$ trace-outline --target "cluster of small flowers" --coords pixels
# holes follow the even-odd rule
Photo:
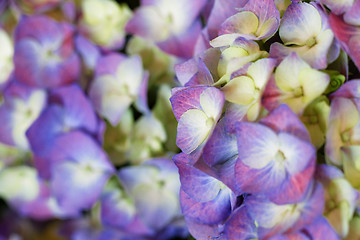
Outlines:
[[[127,5],[111,0],[9,0],[0,2],[0,170],[0,196],[12,210],[21,216],[19,221],[25,217],[37,220],[61,219],[62,236],[68,239],[170,239],[174,237],[186,237],[188,233],[179,203],[180,182],[177,168],[170,157],[178,151],[176,144],[176,120],[173,115],[169,99],[174,82],[173,64],[181,58],[166,54],[151,42],[132,32],[133,12]],[[14,217],[5,212],[0,215],[0,239],[10,239],[18,227]],[[39,239],[26,231],[24,239]],[[128,33],[135,34],[127,38]]]
[[[176,75],[180,85],[172,90],[171,102],[174,114],[178,122],[176,144],[183,151],[172,158],[179,170],[181,184],[180,197],[181,208],[190,232],[196,239],[277,239],[360,239],[360,233],[360,115],[360,79],[354,79],[360,67],[360,0],[344,0],[292,1],[288,0],[216,0],[207,2],[201,1],[204,26],[193,47],[193,58],[175,66]],[[169,23],[175,24],[175,19],[169,18]],[[174,30],[173,35],[180,37]]]

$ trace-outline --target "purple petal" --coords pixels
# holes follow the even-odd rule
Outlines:
[[[270,57],[275,58],[279,61],[283,60],[287,56],[294,52],[295,52],[312,67],[316,69],[323,69],[327,67],[328,61],[328,56],[333,49],[330,48],[337,45],[332,45],[334,41],[334,35],[330,29],[323,31],[317,36],[316,40],[316,44],[310,48],[307,46],[296,46],[288,47],[283,45],[279,43],[272,44],[270,48]],[[338,53],[339,52],[334,50],[335,54],[335,59]]]
[[[107,75],[105,74],[115,75],[116,73],[116,71],[120,63],[124,60],[125,60],[125,56],[121,54],[115,53],[111,53],[111,54],[104,56],[100,58],[99,59],[96,64],[96,68],[95,73],[96,76]]]
[[[178,121],[183,114],[190,109],[199,109],[200,107],[200,96],[202,93],[206,88],[207,87],[200,86],[198,87],[193,87],[185,88],[181,90],[176,92],[170,99],[172,106],[173,111],[175,116]]]
[[[15,65],[15,75],[18,80],[27,84],[34,86],[46,87],[50,88],[71,83],[77,80],[80,72],[80,62],[78,56],[73,51],[73,43],[72,41],[73,29],[69,24],[59,23],[59,24],[52,20],[42,16],[37,16],[33,17],[24,17],[16,31],[16,42],[14,59]]]
[[[194,48],[194,52],[193,55],[196,56],[200,55],[208,49],[210,49],[211,48],[210,41],[208,33],[207,27],[204,27],[202,30],[200,35],[199,35]]]
[[[0,108],[0,118],[2,119],[2,123],[0,127],[0,142],[4,144],[14,146],[15,144],[12,134],[13,124],[12,125],[13,122],[11,116],[11,111],[5,107],[5,104],[3,104]]]
[[[38,41],[42,44],[49,44],[53,45],[54,43],[58,43],[62,41],[62,30],[60,27],[60,25],[50,18],[44,16],[38,15],[40,16],[24,17],[22,18],[16,28],[15,33],[15,41],[17,42],[25,38],[29,38],[34,39]]]
[[[330,14],[329,22],[332,29],[337,40],[339,41],[342,48],[347,54],[351,57],[358,69],[360,69],[360,51],[358,47],[360,39],[359,35],[359,31],[360,31],[357,27],[350,25],[344,22],[344,20],[340,17],[334,14]]]
[[[334,166],[323,164],[321,164],[317,166],[316,173],[316,179],[317,179],[325,185],[327,185],[330,183],[331,179],[339,178],[343,178],[344,176],[344,175],[341,170]]]
[[[285,162],[285,167],[287,172],[286,179],[275,189],[266,193],[270,200],[277,204],[286,204],[300,202],[298,201],[302,200],[307,191],[312,178],[314,173],[316,160],[315,149],[310,143],[301,141],[294,137],[286,134],[280,133],[279,136],[281,143],[281,150],[286,157]]]
[[[32,150],[34,154],[34,164],[38,171],[40,176],[45,179],[49,179],[51,175],[51,166],[56,163],[54,161],[50,161],[49,156],[51,147],[56,136],[64,132],[64,111],[61,107],[53,105],[45,109],[39,117],[28,130],[26,134],[29,140],[30,145]]]
[[[301,208],[301,215],[298,221],[293,226],[289,231],[293,231],[300,230],[302,227],[311,225],[312,222],[316,219],[322,215],[324,207],[325,202],[324,199],[324,190],[322,186],[319,182],[315,181],[314,181],[309,189],[309,190],[305,199],[305,201],[302,201],[303,206]]]
[[[149,76],[149,72],[146,71],[144,74],[143,78],[140,85],[140,89],[138,98],[135,104],[138,110],[144,114],[149,114],[150,112],[147,99],[148,99],[148,95],[147,95]]]
[[[271,111],[277,108],[282,102],[283,98],[283,94],[282,90],[279,89],[275,80],[274,76],[275,75],[271,76],[267,84],[262,97],[262,105],[269,111]]]
[[[278,24],[279,24],[280,18],[280,14],[275,5],[274,1],[270,0],[264,0],[266,1],[260,0],[252,0],[247,3],[242,10],[243,11],[250,11],[254,13],[258,16],[259,20],[259,28],[267,21],[273,18],[277,20]]]
[[[79,217],[80,212],[76,210],[63,208],[58,205],[56,201],[52,195],[49,185],[46,181],[40,181],[40,192],[38,196],[34,201],[23,203],[18,208],[20,212],[26,216],[28,216],[37,220],[45,220],[56,217],[59,218],[69,218]]]
[[[203,224],[193,220],[185,217],[186,224],[190,233],[194,238],[199,239],[208,239],[209,237],[218,238],[222,233],[222,225],[215,224],[211,225],[207,224]]]
[[[179,121],[182,115],[187,111],[191,109],[200,109],[205,112],[208,117],[212,117],[216,121],[217,121],[222,110],[222,106],[224,102],[224,97],[221,91],[216,88],[212,87],[197,86],[195,87],[191,87],[180,89],[174,93],[170,99],[174,113],[175,117]]]
[[[301,201],[304,197],[308,189],[311,184],[311,180],[312,180],[315,168],[315,158],[312,158],[307,167],[302,171],[296,174],[290,175],[292,176],[287,175],[287,179],[279,186],[272,191],[266,193],[270,200],[277,204],[284,204],[295,203]]]
[[[140,220],[141,220],[148,226],[153,229],[159,230],[163,228],[170,223],[171,220],[175,218],[179,211],[178,196],[164,188],[148,183],[149,184],[138,185],[134,190],[132,194],[138,215]]]
[[[211,40],[218,36],[218,30],[221,24],[229,17],[233,15],[238,12],[238,9],[244,7],[248,0],[234,1],[219,0],[215,0],[214,5],[210,14],[207,25],[210,39]]]
[[[135,236],[142,235],[153,235],[155,234],[155,230],[152,229],[144,224],[139,217],[139,216],[136,215],[134,219],[124,230],[126,232],[130,234],[134,234]],[[104,239],[100,239],[102,240],[106,240],[106,238]],[[129,240],[131,239],[126,239]]]
[[[80,35],[75,38],[75,42],[76,48],[79,53],[81,56],[83,61],[88,69],[95,69],[96,64],[101,55],[100,51],[96,46],[96,45],[86,38]]]
[[[348,11],[344,14],[344,18],[345,22],[352,25],[359,26],[360,24],[360,18],[358,13],[360,12],[360,1],[358,0],[356,0]]]
[[[266,239],[277,234],[283,233],[296,223],[300,216],[297,212],[291,212],[291,205],[277,205],[268,200],[264,195],[255,195],[257,194],[247,197],[245,204],[251,217],[257,222],[258,226],[258,231],[259,239]]]
[[[190,156],[182,152],[181,153],[174,155],[172,159],[173,160],[175,164],[191,164],[189,157]]]
[[[274,1],[270,0],[263,1],[259,0],[255,0],[253,1],[248,1],[246,5],[241,10],[241,12],[234,15],[228,18],[221,26],[220,30],[220,34],[229,33],[238,33],[245,36],[249,39],[262,39],[271,37],[277,30],[279,26],[280,20],[280,14],[276,7]],[[254,25],[252,31],[250,25],[253,23],[257,25]],[[250,21],[244,25],[242,25],[245,21]],[[253,13],[255,15],[250,15]],[[255,38],[252,36],[255,35]]]
[[[324,192],[321,184],[315,182],[308,190],[307,194],[304,200],[299,203],[288,205],[279,205],[275,204],[262,195],[252,195],[247,198],[245,205],[247,206],[249,214],[255,219],[259,226],[259,238],[265,238],[286,232],[295,232],[299,230],[312,222],[322,214],[324,203]]]
[[[331,95],[331,97],[332,99],[336,97],[351,98],[359,98],[360,100],[360,90],[359,92],[360,86],[360,79],[352,79],[352,80],[345,83],[337,90]]]
[[[187,31],[180,35],[175,36],[172,36],[165,41],[161,42],[157,44],[160,49],[169,54],[175,55],[176,56],[180,58],[187,59],[191,58],[194,54],[194,50],[196,42],[201,32],[201,24],[200,20],[198,20],[194,22],[194,23]]]
[[[285,180],[286,174],[284,167],[277,164],[276,157],[280,149],[280,144],[277,135],[270,129],[259,124],[243,122],[240,122],[236,128],[236,132],[238,144],[238,160],[235,167],[236,182],[238,191],[250,192],[253,193],[267,191],[264,189],[270,189],[276,187]]]
[[[214,82],[213,78],[210,72],[207,67],[201,59],[199,57],[198,64],[198,70],[195,75],[193,75],[189,81],[185,84],[185,86],[204,85],[212,86],[210,85],[214,84]]]
[[[300,139],[295,135],[291,135],[287,133],[282,132],[278,134],[280,145],[280,149],[286,157],[286,161],[285,166],[290,174],[296,174],[302,171],[308,167],[310,162],[315,162],[316,154],[316,150],[310,142],[304,141]]]
[[[229,42],[231,42],[230,39],[235,39],[238,37],[243,37],[247,39],[253,40],[257,40],[257,32],[258,28],[257,28],[259,24],[257,16],[252,12],[246,11],[244,12],[242,11],[230,17],[223,22],[219,30],[219,35],[229,35],[227,36],[223,36],[225,39],[225,37],[229,37]]]
[[[143,37],[143,38],[150,39],[156,42],[166,39],[168,37],[166,33],[162,32],[162,30],[168,28],[162,18],[161,13],[156,7],[150,6],[145,6],[140,8],[135,11],[133,16],[127,23],[125,28],[126,32]]]
[[[206,145],[204,149],[203,157],[205,162],[210,166],[212,166],[223,163],[237,155],[238,151],[237,146],[236,136],[228,132],[226,127],[225,120],[221,119],[215,128],[213,133]]]
[[[332,12],[337,15],[340,15],[346,12],[350,9],[352,4],[353,4],[353,1],[347,1],[349,0],[343,1],[325,0],[320,0],[321,3],[326,5],[331,11]]]
[[[112,165],[109,161],[105,153],[96,141],[92,138],[86,134],[80,131],[76,130],[62,135],[57,137],[53,143],[52,150],[50,155],[53,161],[70,161],[83,166],[86,166],[92,169],[96,169],[98,171],[109,172],[113,172],[114,169]],[[53,170],[56,171],[56,167],[53,167]],[[67,169],[71,168],[65,167]]]
[[[109,175],[99,171],[95,169],[88,169],[85,167],[75,163],[69,161],[58,164],[53,170],[52,175],[51,186],[53,193],[57,199],[60,206],[69,209],[86,209],[91,207],[98,199],[102,191],[104,185],[108,179]]]
[[[269,128],[265,126],[255,123],[241,122],[237,125],[236,132],[238,147],[238,153],[239,161],[251,168],[260,169],[268,165],[279,150],[279,142],[276,134]]]
[[[178,80],[181,84],[183,87],[198,71],[198,66],[197,61],[193,58],[190,59],[182,63],[175,65],[174,69],[175,69],[176,76]]]
[[[179,120],[179,123],[177,129],[178,135],[177,133],[176,144],[184,153],[189,154],[199,147],[207,138],[211,130],[212,126],[208,124],[208,118],[206,114],[202,111],[197,109],[190,109],[183,114]]]
[[[240,206],[239,208],[234,211],[225,226],[224,233],[226,235],[227,239],[257,239],[257,230],[255,225],[255,221],[253,220],[249,214],[247,209],[246,206]]]
[[[305,45],[309,38],[314,38],[320,33],[322,26],[322,21],[321,17],[319,13],[315,7],[307,3],[292,3],[286,10],[284,15],[282,18],[279,30],[280,37],[286,45],[291,44],[295,44],[301,46]]]
[[[81,88],[77,85],[70,85],[72,86],[58,88],[51,92],[50,97],[50,103],[56,104],[60,104],[64,108],[65,112],[65,116],[64,123],[65,126],[73,129],[78,128],[82,128],[90,132],[95,134],[98,128],[96,116],[93,108],[89,100],[84,94]]]
[[[230,195],[228,190],[221,190],[215,199],[211,201],[207,202],[198,202],[193,199],[183,191],[181,189],[180,194],[180,199],[182,211],[185,217],[202,224],[217,224],[221,223],[230,215],[231,211]]]
[[[234,156],[225,162],[221,164],[216,165],[211,168],[214,169],[217,178],[222,182],[236,194],[238,195],[243,193],[243,192],[238,190],[236,185],[236,181],[234,181],[235,177],[235,165],[237,161],[237,156]]]
[[[235,181],[236,189],[237,193],[245,192],[250,193],[259,193],[268,192],[269,190],[276,189],[280,184],[286,180],[286,173],[284,169],[277,169],[277,166],[272,161],[266,166],[260,169],[253,169],[246,165],[242,162],[238,160],[235,166]]]
[[[244,105],[233,103],[229,103],[227,106],[224,119],[225,119],[226,124],[229,131],[229,132],[234,133],[236,128],[237,123],[241,122],[242,121],[246,121],[247,119],[246,114],[247,116],[247,111],[249,110],[249,106],[248,105]]]
[[[190,197],[194,200],[198,202],[206,202],[211,201],[215,199],[219,193],[221,189],[223,184],[218,180],[208,175],[192,166],[184,164],[177,164],[179,170],[181,185],[182,190]]]
[[[36,86],[39,80],[38,79],[40,75],[40,71],[39,67],[40,61],[40,56],[41,46],[33,40],[25,39],[16,44],[15,49],[14,57],[15,71],[15,77],[21,82],[32,86]]]
[[[45,107],[47,98],[46,93],[42,90],[28,87],[17,82],[11,82],[4,92],[5,101],[0,108],[0,114],[3,120],[3,124],[0,128],[0,139],[3,143],[15,146],[26,151],[29,147],[28,140],[25,135],[26,132],[40,114]]]
[[[304,141],[310,142],[310,136],[306,128],[296,115],[292,111],[287,105],[283,104],[271,112],[268,116],[265,117],[259,122],[271,128],[276,132],[285,132],[295,136],[300,139]]]
[[[107,181],[113,169],[105,154],[100,147],[94,140],[83,133],[78,131],[74,131],[67,134],[57,137],[54,142],[53,148],[50,154],[52,160],[56,162],[56,164],[52,166],[52,174],[51,187],[60,205],[66,208],[73,209],[83,209],[91,207],[98,198],[106,181]]]
[[[320,217],[319,217],[305,228],[305,231],[310,234],[313,238],[314,239],[322,239],[322,238],[330,240],[340,240],[340,238],[334,230],[326,219],[326,218],[322,216]]]

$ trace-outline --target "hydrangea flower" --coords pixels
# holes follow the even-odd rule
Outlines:
[[[257,123],[239,122],[235,128],[238,148],[238,159],[235,166],[235,179],[238,192],[257,193],[262,193],[266,195],[273,201],[278,204],[293,203],[299,201],[305,194],[311,181],[314,170],[315,162],[315,149],[309,142],[309,136],[305,128],[287,106],[282,105],[260,121],[261,124]],[[297,131],[301,131],[303,136],[296,134]],[[281,120],[280,116],[288,116]]]
[[[166,52],[182,58],[190,58],[193,52],[196,39],[201,29],[200,21],[198,17],[202,7],[204,6],[205,2],[204,0],[197,1],[183,0],[179,1],[157,0],[145,1],[143,0],[141,7],[134,11],[134,16],[129,21],[126,26],[126,30],[131,33],[135,34],[155,42],[160,48]]]
[[[134,102],[137,101],[140,110],[147,111],[146,95],[143,93],[142,89],[146,89],[148,77],[148,73],[143,71],[141,58],[134,56],[127,58],[119,54],[114,53],[103,57],[97,62],[95,73],[95,77],[90,87],[89,95],[95,108],[99,114],[109,120],[113,126],[117,124],[125,110]],[[121,107],[116,103],[121,102]]]
[[[96,138],[101,134],[101,125],[96,116],[93,108],[79,86],[75,85],[70,85],[70,86],[58,88],[50,92],[48,105],[28,130],[26,134],[29,140],[31,148],[34,154],[34,163],[40,174],[43,178],[48,179],[50,176],[51,167],[52,163],[49,159],[50,150],[52,147],[56,138],[61,135],[79,129],[81,129]]]
[[[279,26],[280,20],[280,16],[279,12],[276,7],[274,1],[270,0],[262,1],[254,0],[252,1],[248,1],[246,4],[239,12],[228,18],[222,23],[219,29],[219,35],[223,38],[227,38],[228,40],[235,39],[240,36],[244,37],[247,39],[254,40],[267,39],[274,35],[277,30]]]
[[[176,223],[175,219],[180,216],[180,206],[177,197],[179,193],[180,184],[177,171],[175,165],[167,159],[151,159],[142,165],[127,167],[120,170],[118,174],[120,180],[125,190],[126,194],[132,201],[132,203],[136,210],[136,214],[133,214],[130,222],[123,227],[123,230],[136,236],[155,236],[162,231]],[[159,235],[159,239],[171,238],[171,232],[164,232],[170,235],[162,237]],[[117,206],[115,210],[118,214],[125,211]],[[109,217],[110,212],[104,212],[103,217]],[[123,221],[127,219],[120,219]]]
[[[260,113],[262,106],[261,102],[262,96],[268,81],[271,76],[276,63],[274,59],[263,58],[265,59],[260,59],[255,62],[250,64],[247,69],[246,74],[242,74],[238,76],[233,76],[237,74],[233,74],[232,79],[224,86],[221,89],[224,94],[227,101],[233,103],[227,110],[227,115],[226,115],[228,119],[239,120],[246,116],[246,119],[250,121],[255,121],[258,117]]]
[[[328,75],[312,68],[295,53],[292,53],[284,59],[275,70],[274,78],[269,81],[269,84],[264,93],[264,105],[267,109],[272,110],[281,103],[285,103],[289,105],[292,110],[297,114],[302,114],[306,106],[323,93],[327,87],[330,81]]]
[[[4,91],[5,102],[0,106],[0,115],[3,122],[0,129],[0,142],[17,147],[23,150],[29,150],[29,143],[26,136],[26,132],[40,114],[47,104],[47,95],[45,91],[41,89],[33,88],[28,87],[13,80]]]
[[[320,183],[312,183],[311,187],[307,191],[306,197],[298,203],[294,204],[276,204],[271,201],[262,195],[252,195],[247,198],[245,204],[251,217],[255,220],[257,225],[259,238],[263,238],[266,239],[272,236],[286,232],[292,232],[298,230],[310,224],[320,216],[321,216],[324,204],[323,197],[323,189]]]
[[[132,14],[131,10],[125,5],[118,5],[115,1],[109,0],[104,1],[90,0],[86,0],[81,2],[82,18],[80,21],[80,29],[95,43],[101,46],[106,49],[119,49],[123,46],[125,38],[125,27],[126,23],[130,18]]]
[[[327,22],[327,18],[320,13],[317,7],[307,3],[292,3],[286,10],[281,20],[279,31],[280,37],[284,44],[276,43],[272,43],[270,51],[270,57],[281,59],[293,52],[295,52],[302,58],[312,67],[316,69],[321,69],[326,68],[328,61],[328,53],[332,46],[334,34],[328,26]]]
[[[219,90],[213,87],[188,87],[190,88],[180,89],[174,93],[170,100],[171,101],[175,116],[178,121],[178,127],[177,144],[184,153],[189,154],[193,152],[197,149],[202,148],[211,134],[222,112],[222,108],[224,103],[224,96]]]
[[[60,206],[64,208],[77,211],[90,208],[96,202],[100,195],[104,185],[114,170],[107,157],[98,144],[90,137],[86,134],[79,131],[73,131],[56,138],[50,151],[49,157],[48,161],[52,162],[50,169],[51,175],[50,185],[53,193]]]
[[[80,61],[78,56],[74,51],[74,46],[73,39],[74,29],[70,24],[57,22],[45,16],[40,15],[38,16],[23,17],[16,28],[15,35],[15,51],[14,55],[15,75],[16,79],[20,82],[31,86],[38,87],[51,88],[69,84],[76,81],[80,72]]]

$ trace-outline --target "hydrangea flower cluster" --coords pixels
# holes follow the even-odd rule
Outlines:
[[[0,238],[48,239],[55,237],[78,240],[89,239],[99,240],[118,239],[124,240],[215,239],[230,240],[253,239],[285,240],[298,239],[342,239],[351,240],[360,238],[360,122],[360,44],[360,0],[318,0],[314,1],[276,0],[141,0],[138,7],[112,0],[8,0],[0,3],[0,160],[0,213]]]
[[[181,150],[173,159],[179,170],[181,184],[180,203],[190,233],[197,239],[359,239],[360,190],[359,185],[360,169],[357,165],[360,155],[357,155],[359,111],[358,105],[360,80],[353,77],[349,70],[349,56],[356,72],[360,69],[358,43],[360,1],[278,1],[266,0],[230,1],[216,0],[208,4],[207,11],[203,13],[205,21],[201,34],[196,42],[192,58],[175,66],[176,75],[180,85],[172,90],[171,102],[174,114],[178,122],[176,143]]]

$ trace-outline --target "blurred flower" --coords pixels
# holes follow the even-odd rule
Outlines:
[[[15,51],[14,55],[15,73],[16,79],[20,82],[31,86],[48,88],[52,88],[69,84],[77,80],[80,72],[80,61],[78,55],[73,51],[74,47],[73,38],[74,29],[69,23],[59,23],[45,16],[39,15],[37,16],[23,17],[20,21],[16,28],[15,35]]]
[[[201,25],[199,17],[199,14],[206,1],[202,0],[197,1],[185,0],[157,0],[155,1],[141,1],[142,5],[134,12],[134,16],[130,19],[126,26],[126,29],[129,33],[143,37],[158,44],[161,49],[166,52],[182,58],[189,58],[192,56],[196,40],[201,30]]]
[[[17,147],[23,150],[29,150],[29,143],[25,133],[38,117],[46,105],[47,95],[43,89],[32,88],[14,81],[12,81],[4,92],[5,101],[0,108],[0,115],[3,122],[0,128],[0,142]]]
[[[137,101],[137,107],[142,111],[148,111],[146,93],[146,91],[142,91],[142,89],[147,89],[148,73],[143,70],[141,58],[139,56],[125,57],[119,54],[114,53],[99,59],[96,68],[95,77],[90,87],[89,95],[95,108],[99,114],[107,119],[114,126],[118,123],[123,113],[133,102]]]
[[[125,27],[126,23],[132,15],[132,13],[128,6],[124,4],[119,5],[116,1],[110,0],[98,1],[100,0],[86,0],[81,2],[82,17],[80,21],[80,29],[86,35],[96,44],[106,49],[118,49],[122,48],[125,40]]]
[[[0,44],[2,48],[0,56],[0,86],[3,86],[9,79],[12,72],[14,68],[13,59],[14,49],[12,41],[9,36],[5,31],[0,28]]]

